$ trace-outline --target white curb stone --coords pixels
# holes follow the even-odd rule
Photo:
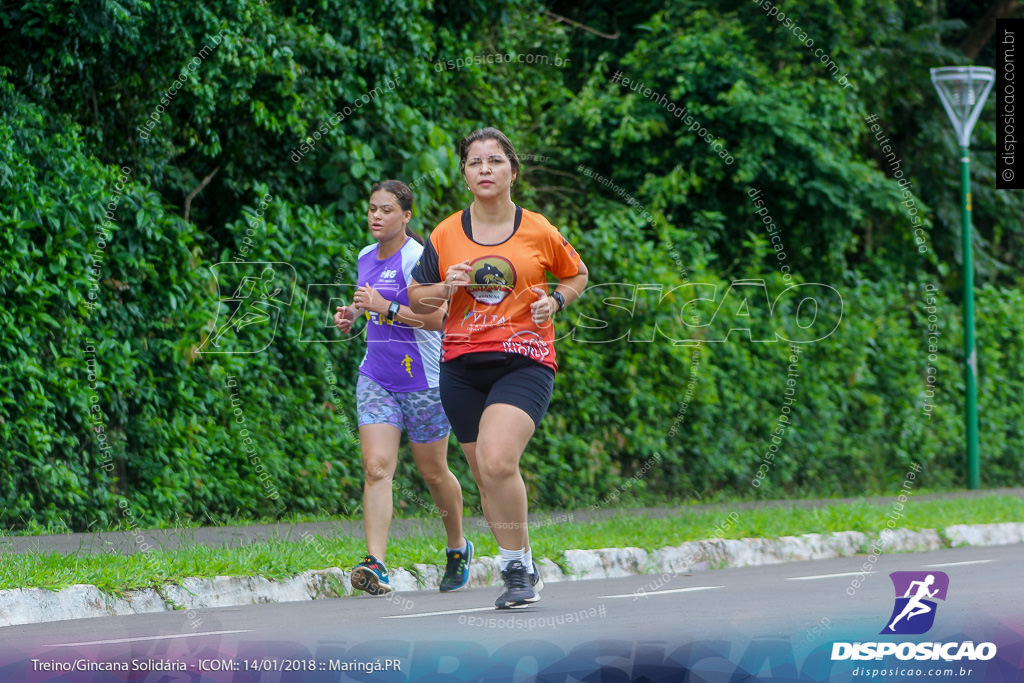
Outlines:
[[[9,625],[46,622],[96,616],[105,616],[111,613],[108,609],[115,599],[109,598],[96,587],[91,585],[75,584],[58,592],[35,588],[6,590],[0,592],[0,625]]]
[[[675,547],[665,547],[651,553],[651,563],[653,568],[660,568],[663,572],[680,573],[695,570],[702,565],[708,564],[709,554],[706,547],[712,541],[700,541],[696,542],[687,542]]]
[[[1024,543],[1024,523],[1003,523],[999,524],[973,525],[954,525],[946,528],[945,533],[953,547],[967,546],[985,546]]]
[[[538,572],[542,575],[544,583],[555,583],[565,581],[569,579],[558,565],[548,558],[543,558],[535,561],[535,563],[538,567]],[[500,572],[496,572],[497,577],[500,578]],[[497,580],[492,583],[497,584]]]
[[[164,600],[155,588],[145,588],[126,592],[124,601],[128,608],[127,614],[136,614],[160,612],[168,609]]]
[[[938,531],[929,529],[917,531],[899,528],[899,529],[887,529],[878,534],[883,552],[902,551],[901,552],[938,550],[945,546]]]
[[[580,580],[600,578],[615,578],[646,573],[648,566],[648,552],[638,548],[622,548],[624,549],[568,550],[564,553],[566,567],[569,569],[569,580]]]

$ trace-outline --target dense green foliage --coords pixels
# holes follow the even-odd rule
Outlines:
[[[681,498],[724,493],[744,497],[896,491],[915,461],[925,487],[964,485],[959,220],[955,141],[928,78],[927,67],[964,61],[952,47],[981,14],[945,14],[938,2],[812,0],[793,7],[794,32],[757,2],[592,3],[584,9],[532,2],[253,3],[224,0],[201,4],[51,0],[0,7],[0,246],[3,337],[0,346],[0,525],[98,527],[320,511],[357,514],[362,486],[352,389],[363,342],[343,339],[329,324],[329,311],[352,283],[356,251],[369,241],[362,209],[372,181],[397,176],[415,187],[417,226],[425,230],[469,201],[458,173],[455,143],[474,127],[497,124],[515,140],[525,166],[513,198],[547,215],[577,247],[591,271],[591,291],[559,320],[561,369],[550,413],[523,459],[531,497],[539,506],[610,505],[651,496]],[[1024,296],[1016,267],[1024,261],[1024,198],[994,189],[994,101],[976,127],[973,177],[983,485],[1024,483],[1023,420]],[[273,320],[216,337],[238,305],[232,293],[266,268],[231,261],[277,263],[266,304],[249,312]],[[396,488],[399,507],[423,508],[425,489],[405,457]],[[454,447],[450,456],[471,507],[478,501],[464,462]],[[799,299],[817,297],[817,318]]]

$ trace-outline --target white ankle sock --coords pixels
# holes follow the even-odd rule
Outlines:
[[[511,562],[516,561],[523,562],[525,552],[525,548],[517,550],[511,550],[499,547],[501,562],[501,571],[505,571]]]
[[[528,546],[525,550],[524,556],[522,562],[528,573],[533,574],[533,565],[532,548]]]

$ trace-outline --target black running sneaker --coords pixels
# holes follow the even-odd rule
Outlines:
[[[390,593],[393,589],[389,584],[388,573],[384,564],[372,555],[367,555],[350,573],[350,582],[353,588],[364,591],[372,595],[384,595]]]
[[[539,600],[539,597],[531,584],[531,579],[528,572],[521,561],[515,560],[510,563],[502,573],[505,589],[495,602],[495,608],[500,609],[506,609],[521,608]]]
[[[457,590],[467,585],[470,575],[469,566],[473,556],[473,544],[466,538],[467,552],[446,550],[446,568],[445,573],[440,583],[440,592],[448,592]]]
[[[539,593],[544,587],[544,583],[539,574],[539,571],[534,561],[532,567],[533,572],[528,574],[529,581],[535,593],[535,597],[526,601],[531,603],[539,601],[540,598]]]

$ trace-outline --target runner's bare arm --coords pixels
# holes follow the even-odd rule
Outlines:
[[[554,289],[564,297],[566,307],[568,306],[580,296],[585,289],[589,279],[589,273],[585,264],[581,259],[577,274],[567,278],[560,279],[558,286]]]
[[[442,329],[447,306],[443,305],[426,313],[416,313],[411,306],[400,305],[396,314],[394,320],[412,327],[436,331]],[[386,316],[392,303],[378,291],[368,285],[357,289],[354,298],[355,303],[362,309],[376,312],[382,319]],[[411,290],[410,286],[410,304],[411,302]]]
[[[453,287],[467,285],[470,281],[469,274],[472,268],[468,262],[461,262],[449,267],[443,282],[431,284],[422,284],[413,279],[408,290],[410,307],[414,313],[423,314],[428,314],[441,308],[450,299]]]

